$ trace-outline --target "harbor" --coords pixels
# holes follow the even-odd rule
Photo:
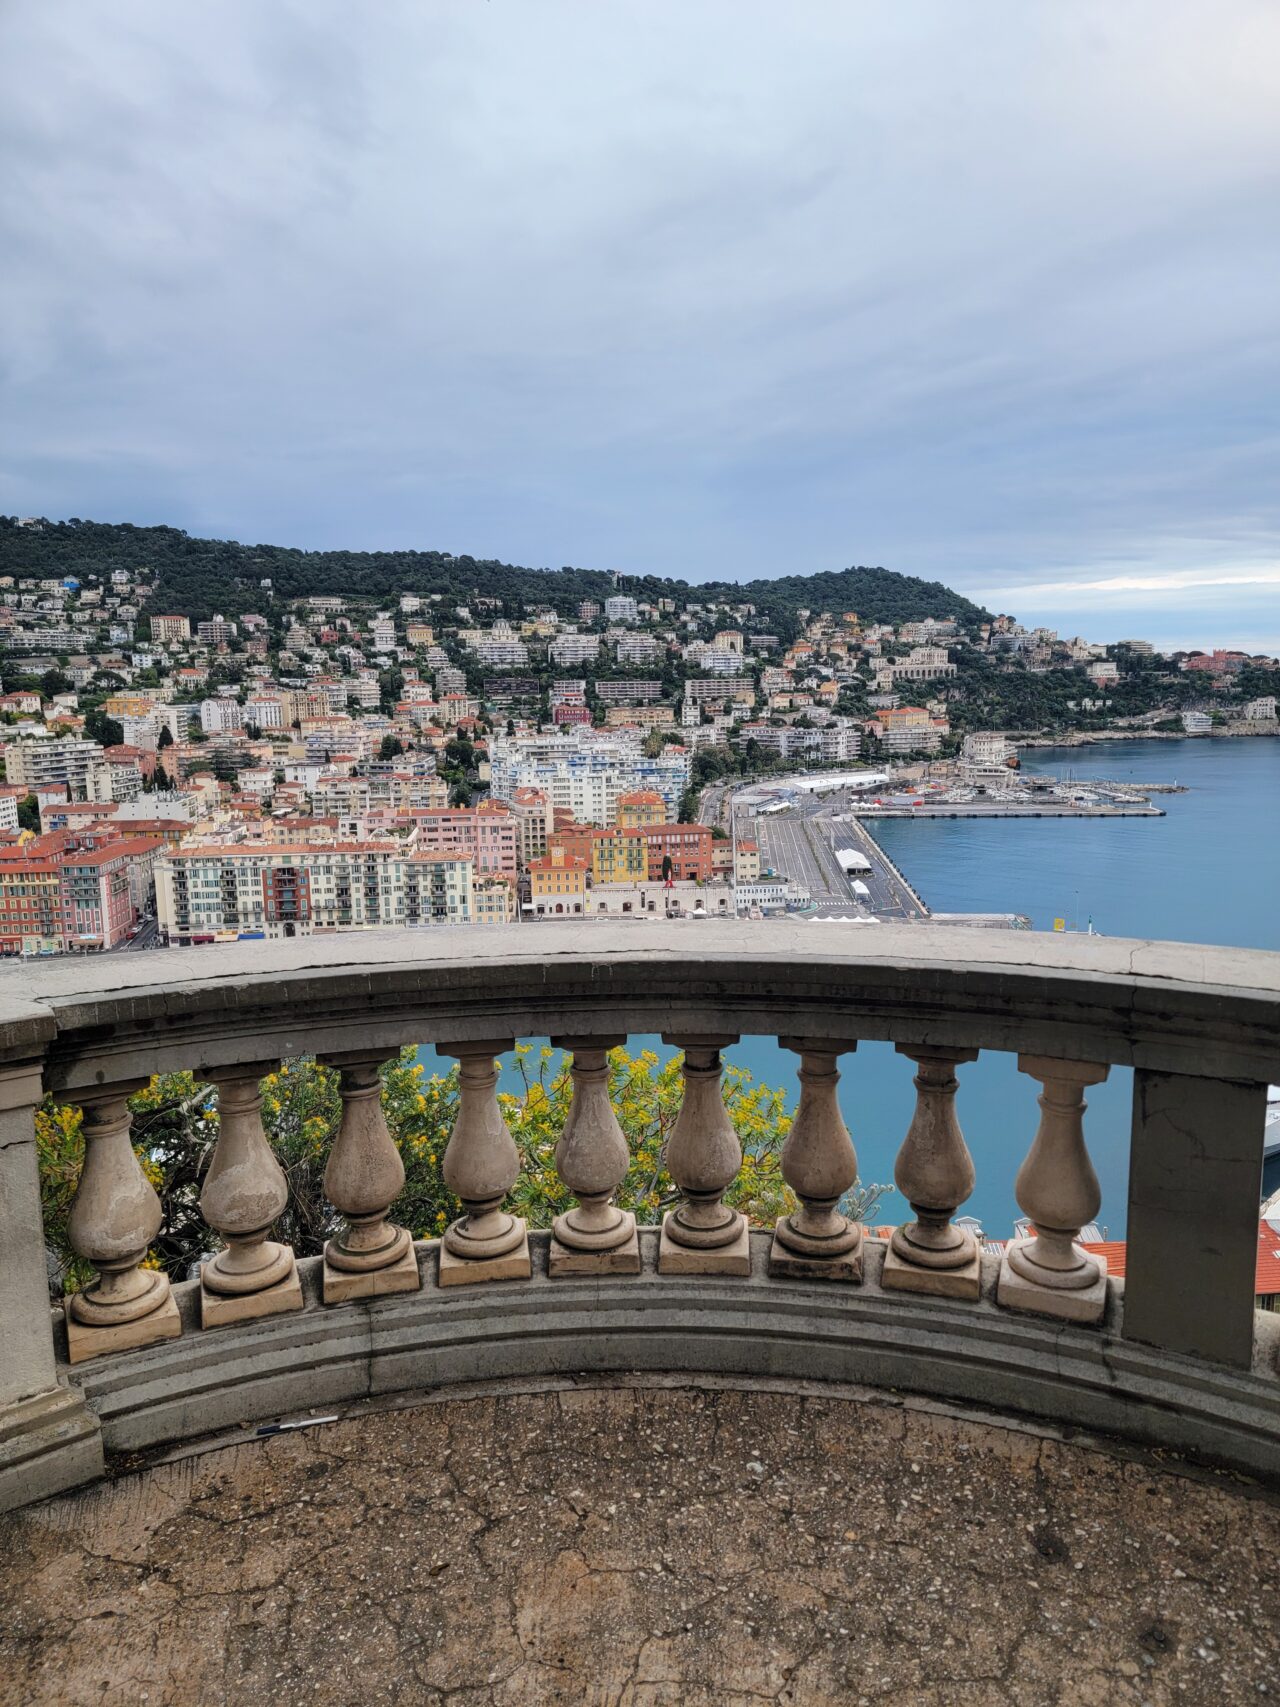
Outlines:
[[[726,798],[723,804],[735,840],[750,839],[758,844],[762,871],[786,882],[789,892],[786,909],[835,922],[872,924],[880,922],[929,922],[936,915],[862,820],[866,803],[847,787],[795,788],[783,794],[776,786],[748,788]],[[1012,913],[947,914],[936,921],[1002,928],[1026,928],[1028,920]]]
[[[1151,803],[1149,792],[1185,792],[1179,783],[1140,784],[1102,779],[1055,778],[1009,771],[985,786],[909,768],[901,771],[822,773],[761,781],[722,793],[708,805],[736,840],[751,839],[758,844],[762,872],[785,883],[785,909],[839,922],[940,922],[996,928],[1027,928],[1031,920],[1020,911],[935,913],[873,834],[868,824],[881,820],[977,819],[986,821],[1165,817],[1164,809]]]

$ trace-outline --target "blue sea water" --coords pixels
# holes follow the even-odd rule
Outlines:
[[[1055,918],[1114,935],[1280,949],[1280,739],[1129,741],[1077,749],[1043,749],[1023,756],[1026,769],[1058,775],[1187,784],[1187,793],[1153,797],[1167,811],[1163,818],[882,821],[870,827],[928,904],[939,911],[993,911],[1026,913],[1037,929],[1050,929]],[[959,1069],[958,1113],[975,1163],[978,1184],[964,1211],[978,1216],[991,1237],[1006,1237],[1018,1212],[1012,1183],[1038,1123],[1037,1087],[1006,1054],[986,1054]],[[863,1182],[892,1182],[894,1159],[914,1108],[911,1064],[886,1044],[862,1043],[842,1064],[841,1106],[856,1144]],[[1124,1237],[1132,1074],[1115,1068],[1107,1082],[1090,1090],[1085,1132],[1104,1196],[1099,1221],[1112,1237]],[[797,1058],[769,1038],[752,1036],[727,1052],[727,1059],[795,1095]],[[881,1219],[902,1220],[907,1206],[894,1190],[882,1201]],[[658,1039],[635,1037],[629,1046],[669,1053]],[[425,1048],[420,1054],[430,1072],[450,1066]]]

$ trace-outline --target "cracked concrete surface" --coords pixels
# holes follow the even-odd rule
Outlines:
[[[1280,1694],[1280,1506],[1228,1477],[1190,1477],[1142,1460],[896,1400],[653,1382],[462,1398],[362,1412],[331,1426],[208,1450],[0,1519],[0,1703],[169,1707],[268,1702],[274,1707],[502,1707],[579,1702],[598,1707],[886,1706],[1049,1707],[1256,1702]]]

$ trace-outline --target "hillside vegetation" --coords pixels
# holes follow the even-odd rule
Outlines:
[[[513,615],[520,603],[545,602],[568,614],[582,598],[602,599],[616,588],[610,573],[576,568],[536,569],[434,551],[314,551],[191,537],[180,529],[82,521],[46,522],[41,529],[18,527],[15,518],[0,517],[0,574],[38,577],[108,575],[115,570],[151,570],[157,584],[149,607],[201,617],[259,609],[265,597],[260,582],[269,577],[276,598],[292,599],[314,594],[358,595],[385,604],[403,592],[444,595],[454,601],[481,594],[509,602]],[[617,587],[642,599],[708,599],[756,605],[750,628],[790,639],[797,630],[796,610],[856,610],[864,621],[900,623],[932,616],[974,624],[989,614],[944,585],[874,567],[858,566],[834,572],[741,582],[690,583],[658,576],[622,576]]]

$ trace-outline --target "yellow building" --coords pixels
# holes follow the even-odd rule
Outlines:
[[[125,717],[146,717],[153,711],[156,703],[153,697],[145,695],[120,693],[110,696],[103,702],[103,709],[106,715],[117,719]]]
[[[655,790],[641,790],[630,793],[620,794],[617,799],[616,818],[617,825],[622,828],[639,828],[666,823],[669,815],[666,803],[662,795]]]
[[[632,884],[648,880],[647,846],[643,837],[622,834],[617,828],[600,832],[592,840],[592,874],[595,885],[620,884]]]
[[[530,882],[530,903],[535,915],[583,914],[584,909],[589,865],[586,859],[566,852],[561,848],[553,848],[547,855],[530,861],[527,868]]]

